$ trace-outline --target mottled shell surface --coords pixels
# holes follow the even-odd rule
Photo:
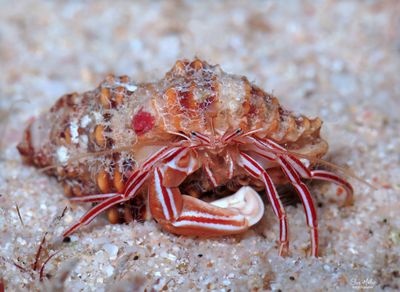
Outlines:
[[[246,77],[227,74],[217,65],[213,66],[195,58],[195,61],[177,61],[173,68],[158,82],[137,84],[126,76],[117,77],[109,76],[95,89],[81,94],[75,93],[62,96],[51,109],[32,122],[25,131],[23,141],[18,145],[18,149],[28,163],[32,163],[38,167],[48,167],[47,172],[63,182],[66,194],[78,196],[85,194],[104,193],[124,190],[124,182],[134,168],[158,147],[170,144],[178,138],[173,132],[189,133],[194,130],[211,136],[220,136],[229,131],[240,128],[245,131],[258,130],[257,136],[271,138],[288,149],[315,157],[321,157],[327,150],[327,144],[320,136],[321,121],[317,118],[311,119],[301,115],[296,115],[282,108],[277,99],[249,82]]]

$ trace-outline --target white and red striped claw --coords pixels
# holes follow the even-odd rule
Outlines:
[[[252,225],[258,222],[262,216],[264,208],[261,200],[256,192],[247,188],[242,189],[233,195],[229,197],[219,200],[213,203],[207,203],[191,196],[182,195],[177,187],[166,187],[164,184],[163,171],[159,168],[155,168],[149,189],[149,202],[151,213],[164,229],[176,234],[196,236],[208,236],[206,237],[240,233],[246,230]]]
[[[262,217],[264,213],[264,205],[262,200],[256,191],[252,188],[248,186],[243,186],[235,193],[230,196],[211,202],[212,205],[222,208],[234,208],[240,211],[241,214],[245,216],[249,223],[249,226],[255,225]]]

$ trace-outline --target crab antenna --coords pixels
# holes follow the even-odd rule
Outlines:
[[[182,133],[172,131],[168,131],[167,133],[178,136],[180,136],[189,141],[191,140],[188,136]]]
[[[236,137],[241,136],[243,134],[243,130],[240,128],[237,129],[230,134],[226,135],[226,134],[225,132],[223,139],[222,137],[222,142],[225,143],[229,142],[231,140]]]
[[[247,132],[242,135],[243,137],[248,136],[261,131],[264,129],[260,128],[258,129],[252,130],[248,132]]]
[[[211,117],[209,121],[210,121],[211,137],[211,142],[210,140],[211,144],[213,144],[214,145],[216,140],[215,135],[215,130],[213,122],[213,118]]]
[[[209,145],[211,142],[208,136],[205,135],[195,131],[193,131],[192,130],[191,135],[194,139],[199,140],[203,143],[207,145]]]

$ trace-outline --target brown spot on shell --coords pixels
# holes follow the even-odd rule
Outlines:
[[[123,75],[119,77],[121,83],[129,83],[130,79],[129,80],[129,76],[125,75]]]
[[[183,61],[179,60],[178,59],[175,64],[171,71],[173,73],[177,75],[183,75],[185,71],[185,67],[186,65]]]
[[[133,216],[131,208],[132,208],[131,205],[127,204],[126,206],[125,204],[124,211],[124,218],[125,222],[127,222],[128,223],[133,221],[134,220],[134,216]]]
[[[102,87],[100,91],[100,95],[99,100],[100,98],[100,103],[102,104],[103,108],[108,109],[111,107],[110,94],[110,88],[108,87]]]
[[[82,196],[83,194],[82,195],[82,190],[80,186],[78,185],[74,185],[72,188],[73,195],[76,196]]]
[[[106,145],[106,138],[104,136],[104,126],[102,125],[96,125],[93,135],[94,135],[94,139],[97,145],[101,147],[105,147]]]
[[[64,136],[65,142],[68,146],[69,145],[71,144],[71,132],[70,127],[67,127],[64,132]]]
[[[124,184],[123,177],[119,170],[115,169],[114,172],[113,183],[116,190],[120,193],[122,193],[124,190]]]
[[[112,85],[115,83],[115,75],[111,74],[110,74],[106,76],[105,81],[107,84]]]
[[[72,93],[64,95],[65,100],[67,105],[71,107],[72,107],[76,106],[79,102],[79,94],[75,92]]]
[[[58,166],[56,172],[57,170],[57,175],[60,176],[64,176],[65,174],[65,172],[64,167],[60,166]]]
[[[73,195],[72,189],[70,185],[66,183],[63,184],[64,193],[66,197],[72,197]]]
[[[111,208],[107,210],[107,218],[111,224],[116,224],[120,223],[120,215],[119,208],[117,207],[111,207]]]
[[[122,86],[117,86],[119,87],[115,88],[114,99],[115,103],[117,106],[122,104],[123,102],[125,90],[126,89]]]
[[[96,179],[97,185],[101,192],[104,193],[108,193],[110,192],[110,188],[109,175],[106,171],[102,170],[98,173],[98,174]]]
[[[194,60],[194,61],[190,63],[190,66],[197,71],[203,69],[203,63],[198,59]]]

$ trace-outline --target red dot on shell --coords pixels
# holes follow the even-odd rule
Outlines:
[[[148,132],[149,131],[154,127],[155,121],[154,117],[148,112],[144,111],[141,109],[133,116],[132,121],[132,127],[136,134],[138,135],[142,135]]]

